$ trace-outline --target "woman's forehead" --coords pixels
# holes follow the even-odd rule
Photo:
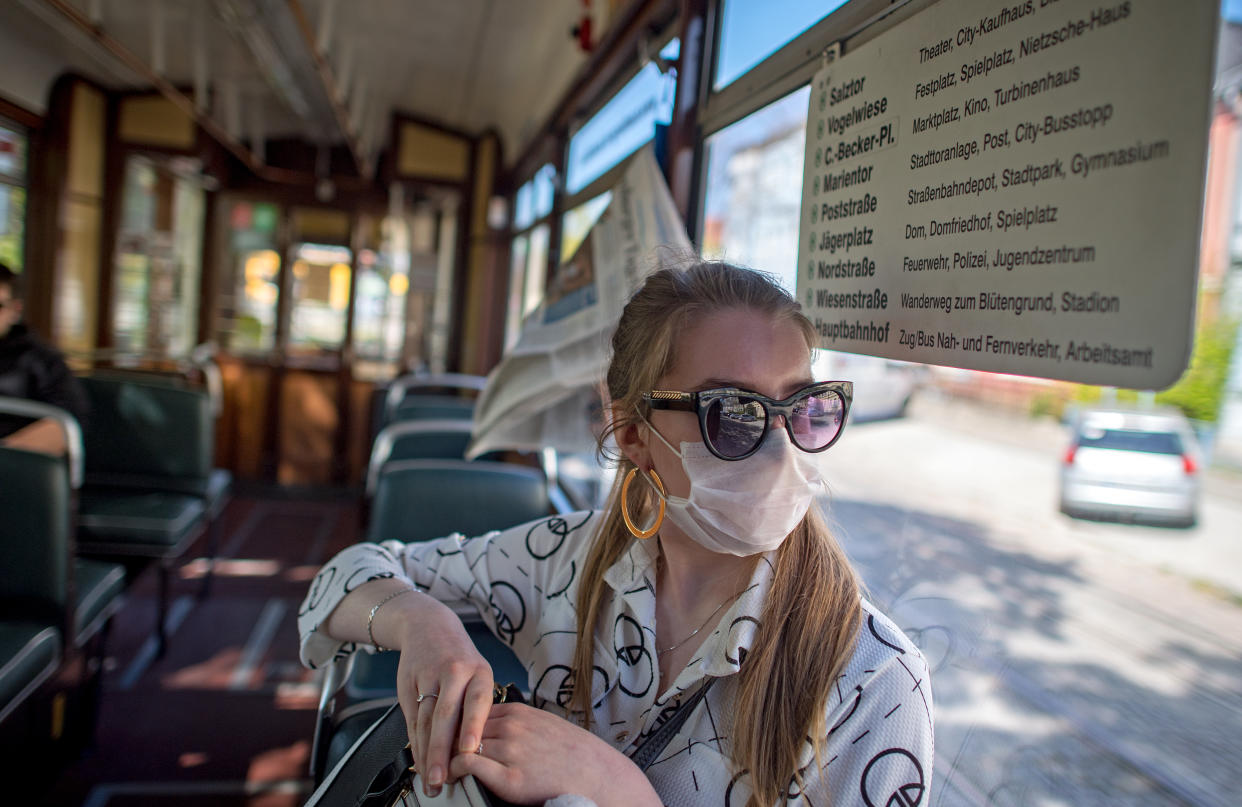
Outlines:
[[[754,310],[733,308],[709,313],[695,318],[673,335],[673,362],[665,375],[664,380],[700,389],[715,386],[738,386],[775,396],[810,380],[810,352],[802,330],[793,320]]]

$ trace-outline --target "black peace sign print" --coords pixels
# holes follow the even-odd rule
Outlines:
[[[869,761],[862,774],[860,785],[861,794],[867,807],[914,807],[921,803],[926,789],[922,766],[916,756],[903,748],[889,748],[879,753]]]
[[[558,516],[532,525],[526,536],[525,542],[526,548],[531,557],[540,561],[548,559],[559,551],[563,546],[567,537],[587,522],[592,515],[588,512],[576,523],[571,523],[565,518]]]
[[[624,670],[618,670],[618,685],[626,694],[636,698],[643,698],[648,693],[655,682],[655,668],[651,653],[646,646],[643,629],[636,620],[624,614],[620,614],[614,623],[613,638],[613,647],[616,658],[622,667],[630,668],[631,674],[627,676]]]
[[[513,646],[516,635],[525,627],[526,617],[526,605],[519,591],[512,585],[504,581],[494,581],[488,597],[488,601],[496,626],[496,635],[506,643]]]

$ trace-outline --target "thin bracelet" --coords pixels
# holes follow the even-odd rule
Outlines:
[[[389,649],[381,646],[375,639],[373,632],[373,621],[377,613],[383,605],[396,598],[405,594],[420,591],[416,586],[399,590],[389,594],[374,605],[371,609],[368,617],[367,626],[367,632],[371,643],[379,652],[383,652]]]

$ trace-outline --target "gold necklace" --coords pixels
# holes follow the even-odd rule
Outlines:
[[[721,610],[728,604],[738,599],[748,586],[727,598],[707,617],[702,624],[687,636],[672,646],[662,649],[656,649],[657,656],[661,656],[682,646],[701,631],[710,621]]]

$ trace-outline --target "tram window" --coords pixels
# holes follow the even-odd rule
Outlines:
[[[553,208],[557,175],[556,167],[549,162],[540,167],[531,179],[518,188],[514,202],[514,228],[516,232],[511,243],[509,298],[506,313],[505,340],[506,348],[516,342],[522,320],[542,300],[547,277],[550,235],[548,220]]]
[[[507,349],[517,342],[524,313],[524,291],[524,287],[528,255],[529,237],[526,233],[515,237],[511,242],[510,259],[510,290],[506,319],[505,347]]]
[[[723,89],[817,22],[845,4],[849,0],[723,0],[720,29],[720,43],[713,84],[715,90]]]
[[[280,214],[277,205],[238,200],[229,207],[228,230],[228,243],[230,279],[224,283],[217,332],[223,349],[235,352],[248,353],[271,351],[275,345],[279,274],[282,261],[277,246],[277,231]]]
[[[562,227],[559,260],[563,262],[573,256],[591,228],[604,212],[612,196],[611,191],[607,191],[567,211],[562,218]]]
[[[358,275],[355,288],[353,341],[358,359],[382,362],[396,362],[400,357],[404,327],[404,315],[410,288],[410,242],[408,224],[401,218],[383,218],[367,217],[362,222],[362,247],[358,253],[357,266]]]
[[[344,341],[352,271],[352,252],[347,247],[312,243],[297,243],[291,250],[291,294],[290,347],[295,349],[334,350],[341,348]]]
[[[676,69],[670,69],[665,74],[654,61],[647,64],[585,123],[570,138],[567,158],[566,189],[569,194],[576,193],[654,137],[657,124],[668,125],[671,121],[676,85]],[[664,60],[676,60],[680,51],[680,41],[674,37],[659,53]]]
[[[197,177],[199,166],[194,160],[154,160],[138,154],[127,158],[122,200],[122,218],[115,259],[113,336],[115,348],[123,351],[154,352],[175,355],[189,354],[197,335],[198,288],[201,266],[204,195]]]
[[[536,173],[531,182],[532,190],[532,200],[531,204],[534,220],[542,219],[552,212],[553,204],[554,188],[556,176],[556,168],[550,164],[545,164]]]
[[[543,299],[546,285],[549,248],[549,225],[541,224],[530,232],[526,277],[523,286],[523,317],[536,308]]]
[[[785,287],[793,292],[796,284],[797,238],[801,201],[802,174],[809,87],[804,87],[712,135],[706,142],[702,240],[704,255],[764,269],[777,275]]]
[[[518,230],[526,229],[533,223],[535,218],[533,206],[533,187],[534,183],[533,179],[521,185],[517,192],[514,208],[514,228]]]
[[[23,265],[23,254],[26,189],[27,138],[23,132],[5,122],[0,120],[0,261],[19,272]]]

